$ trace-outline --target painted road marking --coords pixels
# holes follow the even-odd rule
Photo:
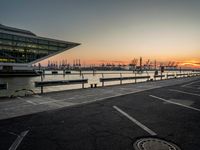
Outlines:
[[[39,95],[34,95],[34,97],[39,98],[43,97]]]
[[[85,104],[93,103],[99,101],[105,100],[106,99],[113,98],[126,95],[132,94],[140,92],[147,90],[155,89],[156,88],[160,88],[160,86],[154,86],[156,87],[151,87],[144,90],[137,90],[130,92],[123,93],[121,94],[117,94],[110,96],[106,96],[101,98],[97,98],[90,101],[86,101],[78,103],[73,103],[70,105],[76,105],[74,104],[78,105]],[[33,102],[34,103],[36,104],[34,105],[48,104],[58,102],[65,102],[66,100],[66,99],[64,100],[54,100],[42,102],[37,103]],[[71,100],[74,99],[87,98],[82,96],[82,97],[79,95],[75,95],[77,96],[74,96],[70,98],[67,99]],[[93,96],[95,96],[94,94]],[[80,97],[77,97],[78,96]]]
[[[200,94],[192,93],[178,90],[172,89],[168,89],[171,91],[182,93],[195,96],[199,96],[200,98]]]
[[[71,98],[67,98],[70,99],[75,99],[75,97],[69,97]]]
[[[17,99],[24,100],[24,98],[18,97],[17,98]]]
[[[36,105],[38,104],[29,100],[26,100],[26,102],[34,105]]]
[[[98,101],[102,101],[107,99],[114,98],[121,96],[129,95],[130,94],[138,93],[143,91],[145,90],[137,90],[133,92],[129,92],[121,94],[116,94],[111,96],[107,96],[100,98],[94,99],[90,101],[86,101],[78,103],[77,104],[77,105],[86,104],[93,103]]]
[[[157,99],[161,100],[165,102],[173,104],[187,108],[197,111],[199,111],[200,113],[200,109],[199,109],[189,106],[179,103],[168,100],[167,100],[163,98],[158,97],[153,95],[149,95],[149,96],[154,98]]]
[[[151,135],[153,136],[158,135],[156,133],[141,123],[135,119],[125,112],[116,106],[114,106],[112,107],[127,118],[134,123],[147,132]]]
[[[20,136],[19,134],[17,138],[14,142],[9,149],[10,150],[16,150],[22,141],[25,136],[26,136],[29,131],[30,130],[26,130],[26,131],[21,132]]]
[[[66,103],[71,103],[72,105],[76,105],[74,104],[78,105],[92,103],[98,101],[105,100],[106,99],[113,98],[126,95],[136,93],[143,91],[144,90],[135,90],[137,91],[121,94],[117,94],[112,96],[108,96],[100,98],[94,99],[90,101],[86,101],[78,103],[68,102]],[[46,104],[58,102],[64,102],[69,99],[73,99],[72,98],[75,99],[75,97],[74,97],[70,98],[62,100],[54,100],[37,103],[40,104]],[[87,98],[85,97],[78,97],[81,98]]]
[[[52,101],[42,102],[38,104],[53,104],[51,103],[59,105],[59,102],[63,102],[65,103],[61,105],[63,106],[65,104],[66,105],[67,103],[67,106],[75,105],[76,103],[69,102],[65,102],[65,100],[54,100],[56,101]]]
[[[199,81],[195,81],[187,84],[185,84],[180,87],[185,87],[193,84],[194,83],[199,83]]]
[[[41,102],[38,104],[46,104],[58,102],[65,101],[63,100],[50,100],[52,101],[47,101]]]

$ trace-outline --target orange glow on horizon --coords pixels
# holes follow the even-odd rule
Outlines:
[[[192,60],[188,61],[182,62],[178,65],[185,67],[198,68],[200,68],[200,61]]]
[[[104,64],[125,65],[129,65],[131,63],[132,59],[120,60],[104,60],[86,59],[80,59],[81,61],[82,66],[86,66],[93,65],[100,66],[98,65]],[[178,63],[178,65],[179,67],[188,68],[200,69],[200,61],[194,60],[189,60],[183,61],[185,60],[180,61],[178,60],[173,62]],[[172,59],[166,60],[161,59],[156,61],[158,66],[161,64],[167,65],[170,61]],[[55,58],[53,58],[49,60],[51,61],[49,62],[55,62],[59,64],[60,63],[62,59]],[[72,65],[73,65],[73,61],[77,59],[67,59],[67,62]],[[48,64],[48,60],[45,60],[40,63],[45,66]],[[150,59],[151,66],[152,65],[154,65],[156,59]],[[143,65],[147,63],[146,62],[149,60],[147,58],[143,58]],[[136,59],[138,59],[137,66],[139,63],[139,58]]]
[[[114,53],[112,48],[111,50],[105,50],[105,48],[101,47],[94,47],[94,49],[92,49],[88,47],[83,44],[83,45],[80,46],[52,57],[41,62],[42,65],[46,65],[48,64],[48,60],[51,62],[57,62],[58,64],[64,60],[65,60],[72,65],[73,65],[74,60],[80,59],[82,66],[89,66],[94,65],[98,66],[102,64],[127,65],[131,63],[131,62],[134,58],[138,59],[138,63],[139,65],[139,60],[141,56],[143,59],[143,64],[144,64],[150,59],[151,64],[153,65],[156,59],[157,65],[159,66],[161,62],[164,66],[169,64],[169,62],[173,62],[178,63],[179,68],[180,67],[187,68],[200,68],[200,50],[187,50],[187,53],[186,51],[178,52],[178,50],[165,50],[167,49],[159,50],[143,49],[143,50],[131,48],[126,48],[127,50],[114,49]]]

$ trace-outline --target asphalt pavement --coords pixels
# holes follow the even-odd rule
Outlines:
[[[80,105],[76,105],[72,107],[64,107],[57,109],[8,119],[0,120],[0,150],[84,150],[133,150],[133,143],[138,139],[144,137],[156,137],[176,144],[183,150],[200,150],[200,79],[195,79],[197,80],[171,86],[170,86],[147,90],[145,91],[107,98],[103,100],[92,103],[87,103]]]

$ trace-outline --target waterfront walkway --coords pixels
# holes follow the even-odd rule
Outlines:
[[[200,144],[200,77],[193,77],[189,78],[184,78],[134,84],[121,85],[106,87],[58,92],[50,93],[28,97],[20,97],[13,99],[1,99],[0,106],[0,150],[7,150],[69,150],[133,150],[133,144],[140,139],[146,142],[139,142],[144,146],[154,145],[153,150],[166,149],[181,150],[173,148],[173,143],[179,146],[183,150],[199,150]],[[155,138],[161,141],[156,142]],[[166,141],[171,142],[166,144]]]
[[[146,82],[134,84],[129,84],[109,86],[105,87],[93,88],[82,89],[66,91],[55,92],[42,94],[43,95],[35,95],[26,97],[6,98],[1,99],[0,104],[0,120],[5,119],[36,113],[51,110],[57,109],[65,107],[70,107],[85,104],[103,100],[110,98],[144,91],[148,90],[153,89],[185,83],[197,80],[200,77],[187,77],[189,78],[184,78],[164,80],[160,81]]]

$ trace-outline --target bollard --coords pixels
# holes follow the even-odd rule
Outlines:
[[[97,83],[95,83],[94,86],[94,88],[97,88]]]
[[[90,84],[90,87],[93,88],[93,84]]]

